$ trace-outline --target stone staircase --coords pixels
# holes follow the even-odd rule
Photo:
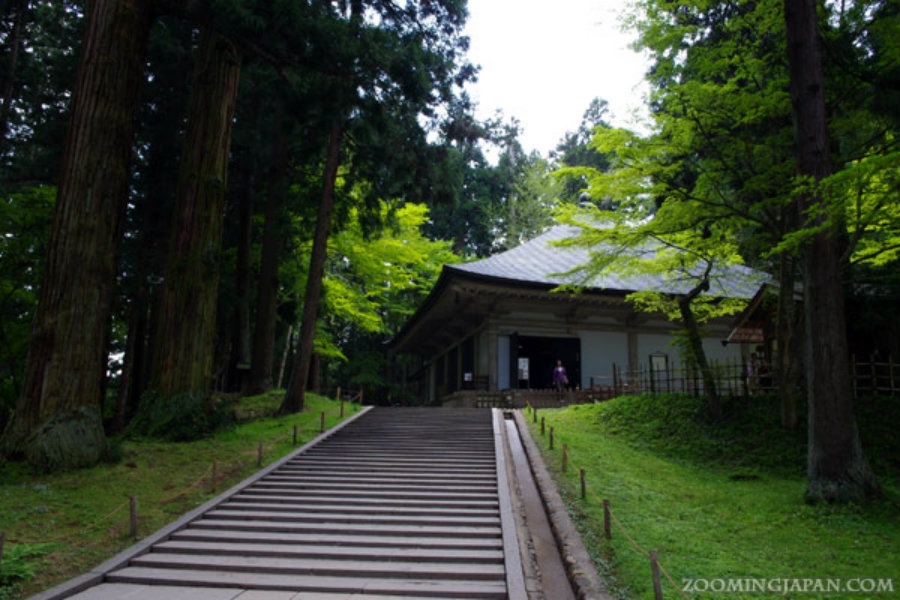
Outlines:
[[[334,434],[219,502],[104,576],[102,583],[73,596],[82,600],[166,598],[316,599],[457,598],[508,599],[507,570],[517,568],[508,555],[516,547],[515,536],[503,522],[501,506],[508,504],[497,476],[496,424],[490,410],[375,408]]]

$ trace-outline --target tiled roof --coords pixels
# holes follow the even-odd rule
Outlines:
[[[581,282],[578,275],[563,274],[589,261],[590,249],[583,247],[560,247],[553,242],[576,236],[580,230],[575,226],[558,225],[543,234],[517,247],[475,262],[444,266],[446,271],[458,271],[511,282],[517,281],[534,284],[557,285],[577,283],[596,290],[637,291],[661,291],[679,294],[687,293],[696,284],[696,280],[687,280],[674,271],[671,275],[617,275],[612,268],[587,282]],[[767,277],[763,274],[741,265],[733,265],[712,271],[710,295],[722,297],[752,297]]]

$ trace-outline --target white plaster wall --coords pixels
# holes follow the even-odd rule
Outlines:
[[[628,358],[628,345],[627,334],[623,332],[595,331],[581,331],[579,335],[581,342],[581,385],[583,389],[589,386],[593,376],[595,380],[595,385],[602,386],[612,386],[612,364],[626,365]]]

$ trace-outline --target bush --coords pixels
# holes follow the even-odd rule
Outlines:
[[[234,425],[234,414],[225,403],[211,404],[205,395],[188,392],[181,393],[171,396],[164,396],[155,390],[150,390],[143,395],[136,415],[127,428],[127,434],[145,436],[171,441],[191,441],[211,436],[219,428]]]

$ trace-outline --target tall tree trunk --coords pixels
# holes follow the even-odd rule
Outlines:
[[[164,399],[182,393],[206,395],[210,390],[215,349],[217,296],[228,158],[240,71],[239,54],[232,43],[208,27],[204,27],[200,35],[188,108],[187,128],[178,182],[177,203],[173,217],[166,270],[160,300],[152,363],[152,386]]]
[[[343,123],[337,120],[332,124],[323,179],[324,189],[319,207],[309,267],[307,284],[300,328],[300,337],[297,354],[288,387],[280,409],[281,414],[301,412],[304,405],[306,384],[309,376],[316,322],[323,281],[325,264],[327,256],[327,244],[334,205],[335,186],[339,164],[339,153],[343,129]]]
[[[143,72],[149,32],[152,21],[150,0],[97,0],[90,3],[62,166],[42,289],[35,317],[23,388],[14,416],[2,438],[5,454],[24,454],[30,463],[41,469],[69,468],[93,465],[102,457],[106,447],[101,410],[104,388],[109,323],[115,278],[115,256],[128,189],[134,115]]]
[[[806,226],[821,228],[803,250],[804,300],[808,402],[808,460],[806,500],[836,502],[863,501],[879,493],[878,485],[863,453],[857,429],[853,407],[842,278],[843,224],[818,191],[810,190],[799,200],[802,212],[808,220]],[[795,149],[800,175],[817,182],[831,174],[825,106],[821,43],[819,38],[816,0],[784,0],[791,93],[795,130]],[[830,211],[831,221],[826,223]]]
[[[284,245],[283,208],[287,184],[288,152],[287,136],[283,119],[284,110],[282,100],[276,99],[273,123],[273,145],[271,151],[271,162],[267,186],[267,197],[264,213],[264,224],[261,253],[255,326],[253,333],[253,344],[250,379],[247,392],[253,394],[265,392],[273,388],[273,379],[279,284],[278,276]]]

